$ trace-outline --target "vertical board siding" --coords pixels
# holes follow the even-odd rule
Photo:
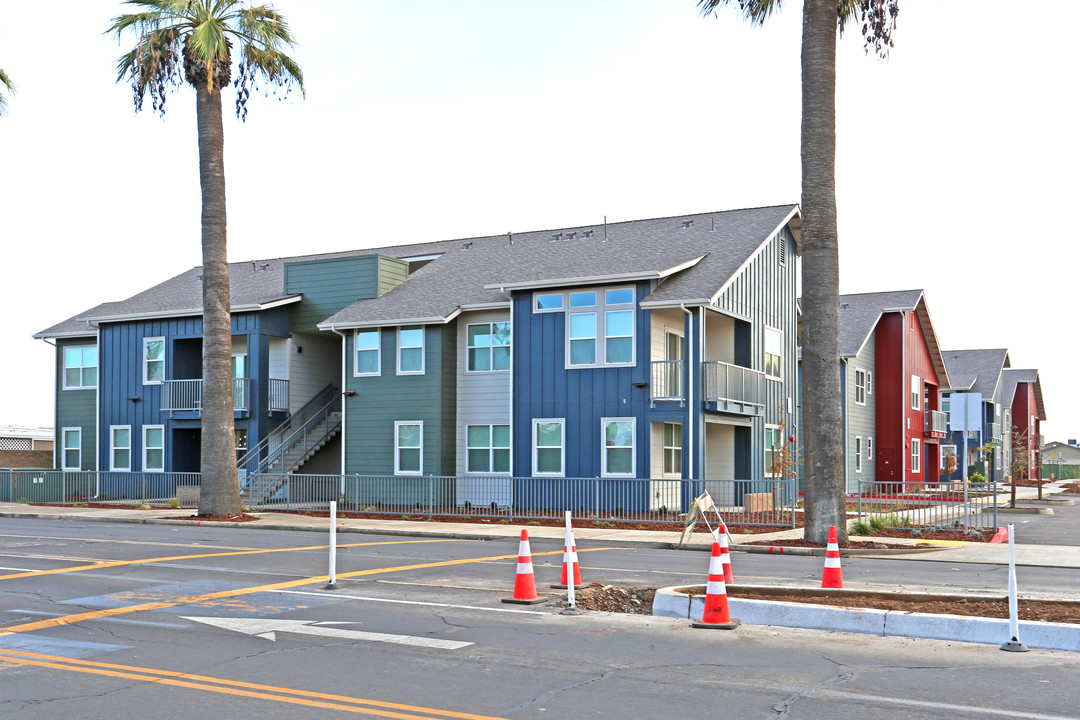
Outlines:
[[[457,340],[458,348],[453,366],[457,372],[457,384],[456,431],[453,443],[457,450],[456,474],[466,475],[466,426],[478,424],[510,424],[510,387],[511,371],[467,372],[467,327],[471,324],[481,323],[510,322],[510,314],[508,310],[464,313],[457,318],[458,324]],[[512,325],[511,356],[517,361],[516,334]],[[511,457],[513,462],[514,453],[512,441]]]
[[[285,293],[290,294],[303,294],[303,299],[293,307],[291,326],[294,331],[315,333],[317,324],[358,300],[375,298],[404,281],[407,271],[407,263],[397,259],[372,254],[357,256],[295,262],[285,264]]]
[[[99,352],[98,369],[98,388],[64,390],[64,349],[68,347],[91,347],[97,344],[96,338],[80,338],[78,339],[56,339],[55,397],[55,461],[58,468],[63,466],[63,443],[62,428],[81,428],[81,454],[80,461],[82,470],[97,470],[97,394],[101,384],[102,365]]]

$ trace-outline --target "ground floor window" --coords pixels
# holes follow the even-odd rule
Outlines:
[[[110,471],[131,471],[131,426],[110,426]]]
[[[149,472],[164,472],[164,442],[165,428],[161,425],[148,425],[143,427],[143,470]]]
[[[565,436],[565,423],[563,419],[533,419],[533,451],[532,466],[534,475],[544,475],[563,476],[565,472],[564,444]]]
[[[602,418],[602,476],[624,476],[633,477],[635,473],[635,420],[631,418]]]
[[[423,425],[422,421],[396,421],[395,426],[395,474],[410,475],[422,475],[422,445]]]
[[[466,473],[510,473],[510,432],[509,425],[468,425],[466,429]]]
[[[664,422],[663,427],[663,470],[664,474],[681,476],[682,468],[682,427],[680,423],[672,423]]]
[[[921,441],[918,439],[911,439],[911,473],[921,473]]]
[[[766,426],[764,440],[764,461],[765,459],[764,472],[764,476],[773,476],[778,474],[778,465],[782,456],[783,446],[783,439],[780,428],[775,426]]]
[[[81,470],[81,428],[64,428],[62,431],[62,455],[61,464],[63,470]]]

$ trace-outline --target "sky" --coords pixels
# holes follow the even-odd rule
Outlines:
[[[281,0],[275,4],[291,23],[307,92],[280,99],[253,92],[244,124],[231,115],[232,91],[226,91],[225,146],[229,257],[234,261],[487,235],[799,202],[801,4],[791,0],[763,27],[752,27],[730,8],[703,19],[694,0]],[[1080,195],[1074,28],[1080,26],[1080,2],[1047,0],[1032,14],[1005,0],[902,0],[894,47],[886,61],[865,53],[857,28],[839,41],[837,104],[837,188],[842,293],[922,288],[943,350],[1008,347],[1013,367],[1039,368],[1048,419],[1042,426],[1048,441],[1080,437],[1080,399],[1074,377],[1079,339],[1067,318],[1076,309],[1080,230],[1070,218]],[[18,87],[0,124],[0,289],[7,308],[0,316],[0,425],[52,425],[54,350],[30,335],[102,302],[120,300],[201,263],[194,90],[183,87],[168,97],[165,116],[135,112],[129,86],[116,83],[115,61],[127,47],[102,33],[124,6],[112,0],[59,0],[51,4],[47,28],[35,2],[0,0],[0,63]]]

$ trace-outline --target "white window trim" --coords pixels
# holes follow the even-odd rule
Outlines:
[[[638,298],[636,286],[631,285],[619,285],[615,286],[598,286],[594,288],[580,288],[564,291],[564,308],[559,311],[566,312],[566,323],[564,343],[564,369],[590,369],[616,367],[636,367],[637,362],[638,310],[637,304]],[[571,360],[570,315],[592,314],[594,318],[593,340],[595,362],[587,364],[572,364]],[[630,336],[620,335],[607,335],[607,313],[628,310],[631,314],[631,332]],[[612,338],[626,338],[631,338],[631,360],[627,362],[610,362],[607,358],[607,339]],[[596,292],[596,304],[570,307],[569,300],[570,295],[579,292]],[[631,293],[631,301],[623,303],[607,303],[607,292],[628,289]],[[556,312],[553,310],[535,310],[535,312]],[[549,295],[558,293],[538,293],[544,295]]]
[[[666,478],[681,478],[682,474],[682,422],[663,421],[661,425],[661,473]],[[672,472],[668,472],[666,461],[668,450],[678,450],[680,454],[680,459],[678,471]],[[679,427],[680,445],[666,445],[666,426]]]
[[[377,328],[371,329],[362,329],[358,328],[354,329],[353,344],[353,377],[372,377],[381,375],[381,329]],[[376,356],[376,370],[372,372],[360,372],[358,358],[361,351],[358,347],[357,342],[358,335],[362,332],[374,332],[376,338],[375,349],[365,349],[364,352],[375,352]]]
[[[531,425],[531,437],[530,441],[532,448],[532,475],[539,477],[565,477],[566,451],[566,433],[565,418],[533,418]],[[537,425],[541,423],[558,423],[560,427],[560,470],[556,473],[538,471],[538,457],[537,453],[538,447],[536,443],[537,437],[536,433]]]
[[[775,477],[776,475],[773,471],[769,460],[771,459],[772,447],[768,442],[770,431],[777,431],[780,429],[778,424],[766,424],[764,427],[764,440],[762,449],[763,455],[763,477]],[[782,436],[780,438],[781,443],[785,442]]]
[[[912,375],[911,378],[910,402],[912,410],[921,410],[922,406],[922,399],[923,389],[921,376],[916,375]]]
[[[143,385],[157,385],[161,384],[165,376],[165,357],[166,353],[165,344],[165,337],[144,337],[142,343],[142,381]],[[162,356],[160,360],[155,360],[152,362],[161,362],[162,366],[162,381],[148,379],[148,369],[150,361],[147,356],[147,345],[154,341],[161,341],[162,345]]]
[[[465,469],[467,474],[471,476],[492,476],[505,477],[512,474],[513,466],[513,442],[511,436],[510,445],[505,448],[494,446],[494,427],[510,427],[509,423],[472,423],[464,426]],[[474,471],[469,468],[469,451],[475,449],[487,449],[489,458],[489,467],[494,468],[494,450],[499,449],[504,449],[508,451],[509,459],[509,470],[505,471],[490,470],[486,471]],[[485,448],[473,448],[468,443],[468,430],[472,427],[489,427],[489,445]]]
[[[422,325],[399,326],[396,335],[396,375],[421,375],[425,374],[426,366],[426,327]],[[403,330],[409,330],[417,328],[421,331],[421,344],[418,346],[409,346],[409,349],[419,348],[421,357],[420,370],[415,370],[405,371],[401,369],[401,356],[403,348],[401,341],[401,335]]]
[[[69,367],[67,364],[67,351],[77,349],[81,351],[90,348],[97,348],[96,345],[75,345],[64,347],[63,358],[61,362],[61,372],[63,380],[63,390],[72,390],[96,389],[97,383],[90,385],[85,384],[77,385],[68,385],[67,380],[67,371]],[[72,368],[77,367],[80,369],[80,381],[84,378],[84,370],[92,366],[80,365],[78,366],[71,366]],[[100,363],[100,357],[98,363],[93,366],[97,370]]]
[[[142,428],[142,462],[141,466],[144,472],[165,472],[165,425],[144,425]],[[152,469],[147,466],[147,454],[148,446],[147,439],[148,431],[154,429],[160,429],[162,432],[162,467],[159,469]]]
[[[602,417],[601,422],[601,432],[600,436],[601,448],[601,477],[630,478],[636,477],[637,437],[637,423],[634,417]],[[616,473],[608,472],[607,465],[606,425],[613,422],[629,422],[631,427],[631,469],[629,473]],[[625,446],[612,446],[621,448]]]
[[[855,449],[854,453],[855,465],[855,473],[862,473],[862,436],[855,436]]]
[[[910,455],[911,469],[912,474],[921,474],[922,445],[920,440],[914,437],[911,441],[911,451]]]
[[[946,444],[940,446],[939,461],[939,469],[944,471],[946,459],[949,454],[956,455],[956,444]]]
[[[538,291],[533,293],[532,300],[532,312],[536,314],[545,313],[565,312],[568,308],[568,298],[566,292],[548,292]],[[543,296],[562,296],[562,306],[558,308],[538,308],[538,298]]]
[[[763,341],[763,351],[762,360],[766,380],[778,382],[783,382],[784,378],[784,334],[783,330],[769,326],[765,326],[762,337]],[[765,337],[769,331],[774,332],[780,336],[781,351],[779,357],[779,375],[776,376],[768,374],[768,369],[767,356],[770,354],[765,346]]]
[[[599,315],[594,308],[585,312],[566,312],[566,333],[565,337],[566,369],[594,368],[604,364],[598,361],[602,356],[602,350],[599,339]],[[571,350],[573,341],[581,342],[591,339],[594,346],[594,362],[577,364],[572,362]],[[570,337],[571,318],[583,315],[591,315],[593,319],[593,332],[591,337]]]
[[[873,387],[872,378],[872,371],[866,369],[865,374],[865,379],[866,395],[869,396],[873,394],[872,387]]]
[[[424,435],[424,422],[419,420],[410,420],[406,421],[395,421],[394,426],[394,474],[405,476],[419,476],[423,475]],[[399,443],[399,426],[419,426],[420,431],[419,444],[419,468],[416,472],[411,470],[405,471],[400,469],[400,450],[402,449]]]
[[[873,435],[871,435],[866,437],[866,460],[873,460]]]
[[[866,406],[866,371],[859,369],[855,369],[854,394],[854,401],[856,405],[862,406]],[[859,400],[860,390],[862,390],[862,401]],[[860,375],[862,378],[862,382],[860,385]]]
[[[109,461],[110,471],[115,472],[131,472],[132,446],[131,425],[111,425],[109,428]],[[128,450],[128,467],[116,467],[114,464],[116,447],[114,443],[115,439],[115,430],[128,430],[128,436],[129,444],[127,448],[118,448]]]
[[[465,335],[465,360],[464,365],[466,374],[510,373],[510,368],[499,370],[494,368],[494,352],[495,348],[507,347],[510,352],[512,357],[513,333],[513,328],[510,320],[503,320],[501,321],[496,321],[472,323],[466,324]],[[469,351],[475,347],[485,347],[483,346],[473,346],[469,345],[469,328],[484,325],[489,326],[493,340],[493,344],[489,346],[491,352],[489,358],[489,362],[492,367],[487,370],[475,370],[469,369]],[[494,345],[494,324],[507,324],[510,328],[510,344],[506,345]]]
[[[60,434],[61,444],[60,452],[61,456],[61,469],[67,471],[77,471],[81,470],[82,451],[82,427],[63,427]],[[78,461],[75,466],[68,466],[66,462],[66,454],[67,452],[66,435],[70,432],[76,433],[78,440],[77,445],[75,449],[78,453]]]

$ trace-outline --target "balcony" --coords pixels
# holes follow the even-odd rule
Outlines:
[[[703,398],[706,403],[716,403],[716,410],[754,415],[759,414],[765,403],[765,373],[748,368],[719,361],[703,362]]]
[[[986,434],[988,439],[996,442],[1001,440],[1002,436],[1002,427],[1001,423],[988,423],[986,427]]]
[[[948,435],[948,414],[944,412],[935,410],[930,410],[926,413],[925,420],[925,436],[927,437],[943,439]]]
[[[685,390],[683,382],[684,368],[684,361],[678,360],[671,361],[651,361],[650,388],[650,398],[651,402],[660,401],[676,401],[685,402]]]
[[[163,381],[161,407],[162,411],[178,411],[201,412],[202,379],[185,379]],[[235,411],[248,411],[250,407],[251,379],[247,378],[233,378],[233,406]],[[285,403],[287,409],[287,386],[285,392]]]

